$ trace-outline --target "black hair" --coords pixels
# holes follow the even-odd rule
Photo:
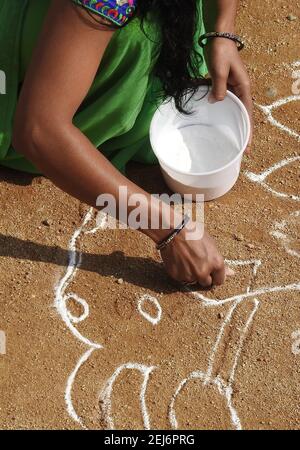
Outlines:
[[[141,26],[143,31],[147,38],[153,40],[153,36],[149,36],[144,25],[148,19],[157,21],[161,38],[157,44],[160,48],[160,53],[153,69],[154,73],[161,81],[162,91],[157,94],[157,98],[165,100],[168,98],[174,98],[176,107],[181,113],[189,114],[190,112],[185,109],[186,95],[188,100],[197,90],[199,86],[208,83],[200,74],[199,68],[203,62],[203,57],[197,50],[195,44],[195,38],[199,20],[198,13],[198,0],[151,0],[137,0],[137,15],[141,20]],[[97,17],[87,10],[90,16],[104,29],[117,29],[118,27],[107,20]]]
[[[205,84],[204,78],[199,75],[199,68],[203,62],[203,58],[196,48],[195,43],[195,37],[199,20],[198,13],[198,0],[187,0],[183,2],[182,0],[138,0],[138,4],[137,13],[141,19],[142,29],[144,22],[149,15],[153,14],[159,22],[161,30],[160,54],[154,68],[155,75],[160,79],[163,90],[162,95],[164,98],[173,97],[178,110],[183,113],[188,113],[185,109],[185,96],[189,94],[193,95],[199,86]]]

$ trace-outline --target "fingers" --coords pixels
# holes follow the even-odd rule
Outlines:
[[[253,138],[253,111],[254,109],[252,96],[250,79],[243,64],[238,64],[233,67],[235,68],[226,69],[222,69],[219,67],[212,71],[212,89],[208,100],[211,103],[224,100],[226,96],[228,87],[230,87],[231,91],[240,99],[245,106],[249,115],[251,126],[251,131],[246,153],[250,153],[250,150]]]
[[[253,137],[253,111],[254,109],[252,96],[251,89],[251,84],[248,78],[248,76],[244,81],[237,85],[232,88],[233,93],[240,99],[245,106],[249,115],[251,125],[251,129],[250,136],[248,144],[246,151],[246,153],[250,153]]]
[[[181,275],[181,277],[178,273],[174,274],[170,274],[174,280],[175,280],[185,286],[190,286],[199,285],[204,288],[208,288],[212,286],[213,282],[213,279],[211,275],[209,270],[200,270],[202,271],[198,271],[198,273]]]
[[[250,153],[253,137],[253,102],[250,87],[246,86],[245,86],[243,87],[242,88],[242,94],[240,95],[240,99],[244,104],[248,112],[250,120],[251,125],[251,129],[250,136],[248,144],[246,151],[246,153]]]
[[[225,99],[227,92],[227,87],[228,73],[224,71],[223,73],[216,73],[212,75],[212,89],[210,94],[208,100],[210,103],[214,103],[219,101],[223,101]]]
[[[223,258],[220,257],[215,263],[214,266],[214,268],[211,275],[212,275],[212,281],[213,285],[218,286],[222,285],[225,282],[226,278],[225,266]]]
[[[227,277],[231,277],[235,275],[235,272],[230,268],[225,266],[223,258],[219,256],[219,259],[215,262],[213,270],[209,274],[210,270],[203,270],[194,275],[191,274],[181,281],[182,284],[188,286],[193,286],[197,284],[202,287],[206,288],[214,286],[220,286],[225,283]]]
[[[207,264],[203,264],[202,267],[195,272],[195,278],[197,279],[198,283],[201,287],[208,288],[212,287],[213,283],[213,279],[212,272],[209,265]]]
[[[208,288],[212,287],[213,283],[213,280],[211,275],[201,275],[198,279],[198,283],[201,287],[206,288]]]
[[[180,239],[174,240],[172,245],[168,246],[161,254],[168,274],[176,281],[184,285],[193,285],[197,284],[205,288],[209,288],[213,285],[222,285],[226,280],[226,276],[231,276],[235,273],[230,269],[225,267],[225,263],[223,258],[219,252],[213,239],[209,234],[205,232],[202,238],[197,241],[184,240],[186,236],[183,231]]]

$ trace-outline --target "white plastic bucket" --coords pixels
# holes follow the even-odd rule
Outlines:
[[[239,176],[242,158],[250,137],[250,120],[246,108],[234,94],[228,91],[224,101],[213,104],[208,102],[208,86],[201,86],[194,96],[186,104],[186,109],[194,112],[190,115],[181,114],[176,108],[173,100],[163,103],[155,113],[150,126],[150,139],[153,150],[159,161],[163,175],[168,186],[174,192],[182,194],[199,194],[203,194],[205,201],[213,200],[227,193],[235,184]]]

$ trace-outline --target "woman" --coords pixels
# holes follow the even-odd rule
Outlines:
[[[237,0],[107,0],[0,0],[0,35],[2,44],[0,67],[7,75],[7,96],[1,96],[0,121],[0,163],[6,167],[42,173],[50,178],[57,186],[82,201],[94,207],[99,194],[108,193],[118,199],[119,186],[126,186],[129,198],[133,193],[144,194],[145,201],[142,207],[151,214],[156,213],[163,219],[165,209],[159,201],[151,204],[151,196],[126,178],[123,173],[126,163],[131,159],[152,164],[157,162],[151,150],[148,136],[150,120],[162,97],[159,93],[174,97],[178,109],[184,110],[183,95],[188,91],[194,91],[207,71],[198,42],[203,30],[234,33]],[[186,284],[198,283],[205,287],[222,284],[229,272],[211,237],[205,231],[204,236],[190,220],[189,228],[199,234],[196,240],[188,240],[186,225],[170,206],[169,229],[140,229],[158,245],[168,274],[176,280]],[[251,114],[251,97],[249,79],[239,55],[236,43],[231,39],[216,37],[208,40],[206,47],[206,60],[212,79],[213,88],[210,101],[219,101],[224,99],[228,85],[242,99]]]

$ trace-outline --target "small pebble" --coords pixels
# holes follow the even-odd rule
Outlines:
[[[123,284],[124,282],[125,281],[121,278],[120,277],[117,281],[118,284]]]
[[[278,90],[274,87],[269,87],[266,92],[266,94],[269,98],[273,98],[277,96],[278,92]]]
[[[42,225],[49,227],[50,227],[50,223],[48,219],[46,219],[42,221]]]
[[[241,234],[234,234],[234,239],[240,242],[244,241],[244,236]]]
[[[296,16],[293,14],[289,14],[287,17],[287,18],[289,21],[293,21],[297,20],[297,16]]]
[[[251,249],[255,249],[255,245],[254,245],[250,243],[246,244],[246,246],[247,248],[253,250]]]

